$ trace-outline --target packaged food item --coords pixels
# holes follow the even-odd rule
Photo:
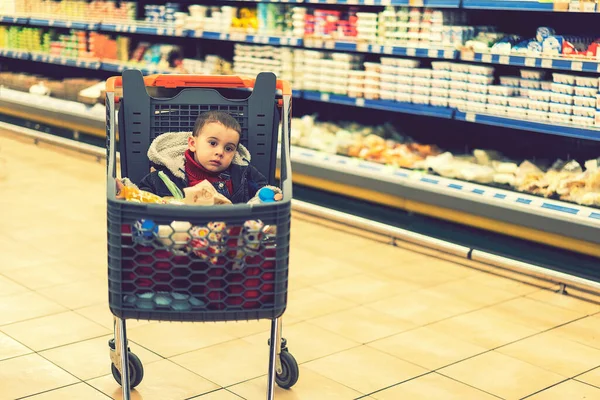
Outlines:
[[[577,77],[573,75],[560,73],[553,73],[553,82],[558,83],[570,85],[575,85]]]
[[[598,89],[599,78],[595,77],[589,77],[577,76],[575,79],[575,84],[580,87]]]
[[[533,80],[539,80],[537,81],[544,79],[545,75],[545,71],[537,70],[520,69],[520,74],[522,79]]]
[[[526,98],[520,97],[509,97],[508,99],[508,103],[511,107],[515,108],[519,108],[523,109],[528,107],[528,101],[530,101]]]
[[[580,107],[587,107],[594,108],[595,110],[596,104],[596,99],[592,97],[574,96],[574,105]]]
[[[469,92],[481,94],[488,94],[488,89],[492,86],[473,83],[468,83],[467,85],[467,89]]]
[[[511,76],[501,76],[499,79],[502,86],[517,87],[521,86],[520,85],[520,79],[519,77]]]
[[[557,83],[552,83],[552,91],[556,93],[566,94],[572,96],[574,93],[575,90],[573,85],[569,85]]]
[[[529,99],[537,101],[541,101],[548,102],[551,100],[551,92],[542,90],[533,90],[533,89],[528,91],[528,95]]]
[[[490,85],[488,86],[482,86],[484,87],[488,90],[491,95],[505,96],[507,97],[509,96],[513,96],[515,92],[514,88],[508,86],[496,85]]]

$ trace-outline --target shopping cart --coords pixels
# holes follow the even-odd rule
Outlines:
[[[273,73],[260,73],[255,80],[231,76],[161,75],[145,77],[137,70],[125,70],[121,77],[112,77],[107,82],[107,169],[109,305],[114,318],[115,335],[109,342],[113,376],[123,388],[123,399],[130,399],[130,389],[141,383],[143,376],[143,363],[128,349],[125,319],[204,322],[267,319],[271,321],[267,399],[273,399],[274,382],[287,389],[296,383],[299,373],[298,365],[283,339],[281,318],[286,308],[292,196],[289,131],[291,116],[291,88],[287,82],[277,80]],[[151,170],[146,150],[155,137],[166,132],[192,131],[197,115],[208,110],[226,111],[238,121],[242,128],[241,142],[250,150],[253,165],[273,184],[282,187],[283,201],[254,205],[242,204],[206,207],[134,203],[116,199],[117,147],[120,153],[120,175],[137,182]],[[280,179],[276,181],[278,138],[281,134]],[[221,93],[236,88],[253,91],[234,91],[239,98],[225,98]]]

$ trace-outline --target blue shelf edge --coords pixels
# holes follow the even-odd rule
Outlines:
[[[516,0],[462,0],[462,8],[471,9],[505,10],[530,11],[554,11],[554,6],[552,2],[546,3],[536,1]]]
[[[456,111],[455,115],[455,119],[459,120],[520,130],[526,130],[541,133],[573,138],[600,141],[600,129],[587,129],[583,127],[548,124],[532,121],[511,119],[492,115]],[[470,116],[468,120],[466,115],[475,115],[475,122]]]
[[[307,100],[328,102],[337,104],[377,109],[387,111],[415,114],[426,116],[431,116],[452,119],[455,110],[450,108],[399,102],[387,100],[373,100],[358,98],[354,98],[342,95],[328,94],[312,91],[303,91],[303,98]]]

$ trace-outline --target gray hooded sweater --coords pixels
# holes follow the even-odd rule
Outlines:
[[[152,172],[143,178],[137,186],[142,190],[148,191],[162,197],[171,196],[171,192],[163,181],[158,175],[158,171],[163,171],[169,178],[182,192],[188,185],[185,169],[185,152],[188,146],[188,138],[193,133],[189,132],[171,132],[162,134],[155,139],[151,144],[147,154],[149,159],[156,171]],[[218,191],[226,196],[233,203],[256,203],[258,190],[268,185],[267,179],[254,167],[250,163],[251,155],[243,145],[239,144],[238,149],[229,168],[220,174],[221,180],[231,180],[233,190],[231,194],[219,187],[214,186]],[[270,187],[277,192],[281,192],[278,188]]]

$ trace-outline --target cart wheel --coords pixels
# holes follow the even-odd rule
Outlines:
[[[128,356],[129,363],[130,383],[130,388],[132,389],[140,384],[143,378],[144,374],[143,364],[139,358],[134,354],[130,352]],[[121,374],[113,362],[111,366],[112,375],[118,384],[121,385]]]
[[[286,350],[281,352],[280,356],[282,367],[282,374],[276,374],[275,380],[278,386],[285,389],[288,389],[295,385],[298,380],[299,376],[299,369],[298,364],[294,357]]]

